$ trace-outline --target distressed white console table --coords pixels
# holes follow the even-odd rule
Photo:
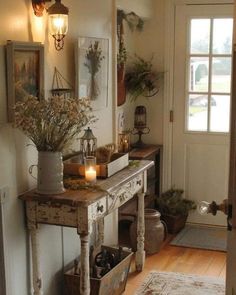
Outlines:
[[[28,192],[19,198],[25,201],[26,205],[27,223],[31,239],[32,251],[32,261],[33,283],[34,295],[43,295],[42,280],[40,273],[40,265],[38,231],[38,227],[39,223],[63,226],[75,227],[80,237],[81,249],[80,291],[81,295],[90,295],[89,262],[89,237],[92,230],[92,222],[98,222],[100,227],[99,234],[99,239],[102,244],[104,233],[104,217],[112,212],[129,200],[137,193],[138,197],[137,251],[135,256],[136,268],[138,271],[142,271],[145,259],[144,242],[144,233],[145,229],[144,220],[144,198],[146,190],[147,178],[147,170],[153,165],[153,161],[147,161],[141,160],[136,167],[128,167],[119,172],[111,177],[104,180],[98,180],[98,184],[104,191],[76,190],[68,190],[64,193],[59,195],[41,195],[33,191]]]

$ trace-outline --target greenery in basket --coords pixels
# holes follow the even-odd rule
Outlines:
[[[30,96],[23,101],[17,102],[14,108],[14,127],[18,128],[27,136],[32,140],[38,151],[45,151],[60,152],[68,146],[76,135],[81,131],[83,127],[92,122],[96,120],[95,119],[91,112],[90,100],[86,98],[77,99],[79,98],[65,98],[57,96],[52,97],[47,100],[40,100],[36,97]]]
[[[189,211],[197,209],[196,208],[196,204],[194,201],[187,199],[183,198],[183,195],[182,197],[184,191],[181,189],[177,189],[171,188],[165,192],[159,197],[157,198],[156,202],[158,210],[163,214],[172,215],[176,216],[179,215],[186,216],[189,212]]]
[[[155,95],[159,92],[160,86],[160,82],[163,77],[163,72],[157,72],[153,70],[152,59],[147,61],[140,57],[136,55],[135,56],[134,60],[130,67],[127,71],[125,77],[125,82],[126,88],[130,96],[131,100],[135,100],[141,95],[145,97],[151,97]]]

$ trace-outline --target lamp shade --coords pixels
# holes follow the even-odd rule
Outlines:
[[[61,0],[56,0],[56,1],[53,5],[48,8],[49,24],[49,30],[50,34],[54,37],[55,43],[55,47],[57,50],[61,50],[63,48],[64,44],[64,40],[63,40],[68,31],[68,17],[69,9],[61,3]]]

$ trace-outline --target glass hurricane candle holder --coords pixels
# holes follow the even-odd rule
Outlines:
[[[90,183],[95,183],[96,181],[96,157],[92,156],[88,156],[84,158],[85,172],[85,180]]]
[[[126,153],[129,152],[130,148],[130,132],[122,132],[124,133],[119,133],[118,138],[118,152],[122,153]]]

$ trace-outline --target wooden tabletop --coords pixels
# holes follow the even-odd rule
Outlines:
[[[134,158],[137,159],[141,159],[146,158],[150,156],[154,153],[159,152],[162,147],[162,145],[144,145],[144,146],[140,148],[136,148],[132,149],[129,153],[129,157],[130,159]]]
[[[47,195],[39,194],[36,190],[32,190],[18,197],[24,201],[36,201],[44,203],[47,202],[58,203],[67,205],[78,206],[87,206],[93,203],[102,197],[106,195],[124,184],[139,174],[153,166],[154,164],[152,161],[142,160],[137,163],[137,166],[129,166],[120,171],[114,175],[106,179],[102,180],[97,180],[97,185],[100,189],[90,189],[70,190],[66,190],[63,194]]]

